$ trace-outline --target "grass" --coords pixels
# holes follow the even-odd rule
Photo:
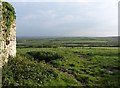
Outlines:
[[[18,48],[17,51],[17,57],[9,60],[9,61],[3,68],[3,85],[6,86],[14,85],[15,86],[24,86],[22,85],[29,86],[78,86],[91,88],[95,87],[100,88],[108,88],[106,87],[115,88],[119,88],[120,85],[118,81],[120,78],[120,73],[118,53],[118,48],[116,47],[83,47],[71,48],[66,47],[62,48]],[[45,61],[48,59],[50,61]]]

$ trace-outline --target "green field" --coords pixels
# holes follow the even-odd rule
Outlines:
[[[17,47],[20,48],[24,48],[22,47],[27,48],[32,48],[30,47],[35,48],[50,48],[65,47],[89,47],[87,46],[92,47],[100,47],[98,46],[106,47],[111,46],[109,47],[113,46],[111,47],[116,47],[120,46],[118,44],[118,37],[60,37],[56,38],[17,38]]]
[[[10,57],[10,59],[8,63],[3,67],[3,86],[78,86],[81,88],[119,88],[120,84],[119,82],[120,76],[120,70],[119,66],[120,61],[118,57],[119,55],[118,49],[118,45],[116,41],[117,39],[114,41],[110,38],[52,38],[47,39],[18,39],[17,44],[17,54],[16,58],[14,58]],[[69,47],[68,44],[72,44]],[[74,45],[77,44],[79,45]],[[94,44],[96,45],[91,45]]]

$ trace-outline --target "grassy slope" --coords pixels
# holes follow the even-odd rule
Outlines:
[[[120,73],[118,63],[120,62],[118,58],[118,48],[110,47],[99,47],[95,48],[89,47],[85,47],[83,48],[22,48],[18,48],[17,52],[18,54],[16,58],[9,60],[9,63],[4,66],[3,69],[3,85],[23,85],[43,86],[88,86],[92,88],[96,86],[104,86],[102,87],[108,86],[112,88],[119,88],[118,78],[119,80],[120,78],[120,77],[118,74]],[[64,56],[63,57],[59,59],[51,60],[50,62],[40,61],[31,60],[31,57],[25,53],[35,51],[41,52],[45,51],[46,52],[54,52],[58,53],[60,56]]]

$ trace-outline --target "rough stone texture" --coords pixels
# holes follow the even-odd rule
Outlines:
[[[0,1],[0,88],[2,87],[2,67],[7,61],[8,63],[8,57],[10,56],[15,57],[16,55],[16,19],[13,20],[15,21],[13,21],[11,26],[10,29],[9,33],[7,33],[7,37],[4,36],[6,36],[6,32],[5,29],[7,29],[5,25],[4,19],[3,21],[2,18],[2,4],[1,0]]]
[[[2,4],[1,0],[0,1],[0,68],[2,65],[2,45],[1,47],[2,41],[2,36],[1,31],[1,27],[2,15]]]
[[[5,23],[3,19],[0,23],[0,63],[3,67],[4,63],[8,62],[8,57],[11,57],[9,56],[14,57],[16,56],[16,20],[13,21],[11,26],[10,31],[7,38],[5,38],[4,37],[5,33],[6,35],[5,29],[7,29],[5,25]],[[7,42],[6,40],[7,39]]]
[[[5,28],[4,21],[1,22],[2,26],[1,31],[0,35],[1,33],[1,48],[0,46],[1,49],[1,53],[2,51],[1,56],[3,61],[2,61],[4,65],[4,63],[9,61],[8,60],[7,58],[11,56],[14,57],[16,56],[16,21],[14,20],[11,26],[9,36],[7,38],[8,42],[7,44],[4,38],[5,30]]]
[[[14,20],[11,26],[10,37],[10,42],[8,50],[9,51],[9,55],[15,57],[16,55],[16,20]]]
[[[1,51],[2,53],[1,48],[1,26],[2,14],[2,4],[1,0],[0,1],[0,88],[2,87],[2,58]]]

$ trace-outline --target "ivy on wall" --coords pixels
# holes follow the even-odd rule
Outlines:
[[[0,33],[1,31],[1,27],[2,15],[2,4],[1,0],[0,1]]]
[[[15,18],[16,20],[16,15],[14,14],[16,14],[14,9],[12,5],[7,2],[2,2],[2,18],[4,22],[4,25],[5,27],[3,36],[6,42],[6,45],[8,45],[9,41],[6,39],[8,38],[10,34],[10,30],[12,23],[14,20]]]

